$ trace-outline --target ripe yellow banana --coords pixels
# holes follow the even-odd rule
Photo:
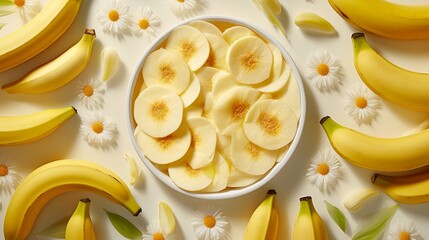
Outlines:
[[[118,176],[114,172],[99,164],[85,160],[65,159],[48,163],[36,169],[27,176],[19,185],[11,197],[4,220],[4,236],[6,240],[26,239],[30,232],[40,212],[47,203],[55,197],[63,193],[75,190],[88,190],[99,194],[116,203],[120,204],[129,210],[136,217],[142,210],[131,194],[129,189],[122,179]]]
[[[54,131],[77,112],[74,107],[70,106],[70,107],[59,108],[43,110],[35,113],[18,116],[0,116],[0,146],[5,145],[12,145],[32,142],[40,139],[48,135]]]
[[[391,197],[391,198],[400,203],[411,204],[417,204],[427,202],[429,202],[429,169],[421,172],[413,174],[402,176],[390,176],[378,174],[374,174],[372,177],[372,183],[378,187]]]
[[[429,39],[429,5],[406,5],[397,3],[387,0],[374,0],[370,1],[354,0],[328,0],[332,8],[342,17],[351,24],[358,28],[386,38],[410,40],[415,39]]]
[[[274,205],[276,193],[276,191],[272,189],[267,192],[266,197],[256,209],[253,213],[247,225],[243,238],[243,240],[277,240],[278,222],[278,214],[277,210]]]
[[[56,40],[67,30],[74,20],[81,6],[82,0],[52,0],[47,3],[41,11],[41,12],[23,26],[15,31],[5,36],[0,38],[0,73],[20,64],[38,54],[52,44]]]
[[[300,13],[296,16],[294,21],[297,26],[304,30],[306,30],[312,32],[321,33],[332,34],[336,33],[336,31],[332,24],[329,21],[313,12],[303,12],[301,13]]]
[[[86,29],[80,41],[55,59],[31,71],[22,78],[2,86],[3,90],[11,94],[18,93],[43,93],[55,90],[67,84],[79,75],[86,67],[90,59],[93,45],[95,38],[95,29]]]
[[[363,33],[355,33],[352,35],[352,39],[354,50],[354,61],[355,67],[363,82],[374,92],[381,97],[398,105],[411,109],[419,111],[429,111],[429,81],[429,73],[420,73],[407,70],[395,65],[377,53],[367,42]]]
[[[325,225],[323,220],[317,212],[313,204],[311,196],[308,196],[300,198],[300,209],[296,220],[294,225],[293,234],[293,240],[328,240],[328,233]]]
[[[323,127],[333,149],[343,158],[354,165],[371,170],[386,172],[398,172],[410,170],[429,165],[429,149],[426,144],[429,140],[429,128],[418,133],[406,136],[395,138],[381,138],[370,136],[343,126],[339,124],[327,115],[319,121]]]
[[[80,200],[77,207],[75,211],[69,220],[66,227],[65,238],[67,240],[95,240],[95,234],[93,224],[90,215],[90,202],[91,202],[89,198],[85,198]]]

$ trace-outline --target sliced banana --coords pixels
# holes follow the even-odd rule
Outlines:
[[[266,80],[260,83],[252,85],[252,87],[253,87],[264,93],[273,93],[278,91],[282,89],[287,83],[290,77],[291,71],[291,67],[286,63],[282,65],[281,74],[277,77],[274,76],[274,74],[271,74],[269,78]]]
[[[216,68],[210,67],[203,67],[197,71],[196,70],[196,74],[200,82],[202,90],[202,94],[205,100],[205,98],[206,94],[212,91],[213,86],[212,82],[212,78],[218,73],[223,72],[225,72],[221,70]]]
[[[268,99],[266,100],[258,101],[248,111],[244,120],[243,127],[245,134],[250,141],[260,147],[270,150],[275,150],[285,146],[292,141],[296,133],[298,120],[295,114],[286,103],[279,100]]]
[[[151,161],[157,164],[168,164],[176,161],[180,159],[185,155],[189,148],[191,144],[191,132],[186,124],[182,124],[176,131],[169,135],[165,137],[161,138],[153,138],[146,134],[137,126],[134,133],[137,142],[145,156]]]
[[[186,161],[182,160],[175,163],[170,164],[168,170],[169,175],[173,182],[180,188],[189,191],[199,191],[209,186],[213,180],[215,173],[215,164],[210,164],[202,168],[198,169],[193,169]]]
[[[234,42],[228,50],[226,60],[229,71],[235,79],[239,82],[247,84],[254,84],[259,83],[267,79],[270,75],[273,57],[270,49],[264,41],[258,37],[252,36],[244,37]]]
[[[183,104],[181,98],[172,90],[159,86],[153,86],[147,88],[141,92],[135,101],[134,110],[134,115],[136,123],[137,123],[142,131],[152,137],[164,137],[172,133],[178,129],[182,122],[183,114]]]
[[[236,168],[240,171],[248,174],[255,175],[260,175],[264,174],[273,167],[276,161],[278,154],[278,150],[267,150],[260,147],[254,144],[248,140],[242,129],[238,129],[232,136],[231,147],[231,161]]]
[[[204,192],[218,192],[223,190],[227,187],[227,183],[229,178],[229,166],[227,162],[220,153],[215,153],[214,159],[213,161],[215,168],[215,174],[213,180],[210,185],[202,190]]]
[[[223,38],[213,34],[209,33],[204,33],[205,37],[206,37],[210,47],[210,53],[205,65],[206,66],[212,67],[220,69],[227,71],[226,59],[226,55],[229,47],[229,45]]]
[[[214,75],[212,79],[213,85],[212,91],[213,97],[216,100],[217,99],[230,89],[237,86],[239,86],[242,84],[237,83],[235,79],[232,77],[230,73],[226,72],[221,72],[215,75]]]
[[[260,96],[260,92],[257,90],[249,87],[240,86],[229,89],[218,101],[216,101],[213,107],[213,119],[216,125],[219,129],[223,135],[227,128],[231,129],[241,125],[245,117],[247,112],[253,104],[257,101]]]
[[[273,44],[271,43],[266,44],[268,45],[273,55],[273,62],[271,72],[271,76],[275,79],[279,77],[281,73],[283,68],[283,64],[286,63],[284,60],[281,52],[280,49]]]
[[[277,99],[281,100],[287,103],[288,105],[296,115],[298,119],[300,118],[301,114],[301,110],[300,91],[299,86],[294,74],[294,73],[291,72],[289,79],[286,84],[285,87],[281,88],[280,91],[273,93],[273,97]]]
[[[209,22],[200,20],[189,22],[188,25],[193,27],[199,30],[203,33],[208,33],[213,34],[220,37],[224,36],[222,34],[222,33],[218,27],[217,27],[213,24]]]
[[[191,143],[190,147],[188,151],[184,157],[190,166],[194,169],[198,169],[207,165],[211,163],[213,159],[215,153],[217,136],[216,135],[216,131],[214,127],[210,121],[205,118],[201,117],[191,117],[187,119],[187,123],[190,129],[191,133]]]
[[[198,105],[194,103],[195,104],[192,104],[186,108],[184,110],[185,118],[191,117],[194,116],[201,116],[203,112],[203,106]]]
[[[161,48],[149,54],[149,55],[143,65],[142,69],[142,73],[145,83],[147,87],[158,85],[174,90],[177,94],[181,94],[185,90],[189,84],[190,80],[190,72],[188,67],[182,58],[172,52],[162,48]]]
[[[223,38],[230,44],[241,38],[248,36],[256,36],[256,35],[253,31],[246,27],[240,26],[234,26],[224,30],[223,34]]]
[[[230,172],[227,184],[227,187],[237,188],[240,187],[245,187],[250,185],[254,183],[260,179],[262,175],[252,175],[242,172],[235,168],[233,164],[227,159],[226,159],[228,163],[230,168]]]
[[[202,32],[195,28],[187,25],[183,25],[176,28],[171,32],[166,41],[165,48],[172,51],[176,54],[181,58],[185,60],[191,70],[195,71],[202,67],[206,61],[209,55],[210,51],[209,43]]]
[[[189,106],[197,99],[199,95],[201,90],[201,86],[199,81],[195,73],[192,72],[191,75],[191,80],[189,85],[186,89],[180,96],[181,99],[185,108]]]

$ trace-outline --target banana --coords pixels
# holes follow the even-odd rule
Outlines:
[[[202,190],[207,187],[211,184],[214,178],[215,174],[215,165],[212,163],[198,169],[192,168],[186,160],[187,159],[182,159],[178,161],[170,164],[169,163],[168,169],[168,173],[173,182],[180,188],[189,191],[198,191]]]
[[[209,44],[210,48],[210,53],[205,65],[206,66],[212,67],[226,71],[227,71],[226,59],[226,55],[229,47],[229,45],[223,38],[213,34],[209,33],[204,33],[205,36]]]
[[[300,198],[300,207],[299,211],[298,216],[295,222],[293,232],[293,239],[296,240],[328,240],[328,233],[325,224],[323,220],[317,212],[313,204],[311,196],[307,196]]]
[[[216,130],[212,124],[208,119],[201,117],[191,117],[187,119],[187,123],[190,129],[192,138],[191,139],[191,145],[188,151],[184,157],[187,159],[188,163],[193,169],[197,169],[206,166],[212,162],[215,154],[217,136],[216,134]]]
[[[66,226],[65,237],[66,240],[96,240],[95,236],[94,227],[90,215],[90,205],[91,201],[88,197],[80,200],[78,204],[76,209],[73,214],[70,218]]]
[[[4,116],[0,117],[0,146],[5,145],[12,145],[33,142],[42,138],[50,134],[63,124],[67,120],[77,113],[75,107],[68,107],[43,110],[38,112],[19,116]]]
[[[356,166],[376,171],[389,172],[395,172],[406,171],[416,169],[424,166],[429,165],[429,150],[426,146],[429,136],[429,129],[427,129],[415,134],[396,138],[380,138],[368,135],[345,127],[337,123],[328,116],[319,120],[334,150],[343,158]]]
[[[53,60],[43,65],[36,68],[28,73],[22,78],[5,85],[1,88],[9,94],[22,93],[28,93],[33,94],[50,92],[59,88],[65,85],[74,79],[85,69],[89,62],[91,56],[93,44],[95,39],[95,29],[86,29],[80,41],[59,56]]]
[[[429,202],[429,171],[425,170],[417,173],[400,176],[390,176],[379,174],[374,174],[372,177],[372,181],[374,185],[378,187],[396,201],[400,203],[409,204],[417,204],[427,202]]]
[[[187,25],[191,26],[197,29],[203,33],[208,33],[213,34],[219,37],[222,37],[222,33],[218,27],[212,23],[205,21],[201,20],[197,20],[189,23]]]
[[[222,155],[220,153],[216,152],[214,156],[213,162],[215,166],[215,174],[211,183],[205,188],[201,190],[204,192],[218,192],[224,190],[227,186],[228,181],[230,173],[229,165]]]
[[[22,63],[38,54],[47,48],[63,34],[67,30],[74,20],[81,6],[82,0],[50,0],[47,4],[37,15],[23,26],[15,31],[1,38],[0,39],[0,72],[5,71]]]
[[[237,25],[238,26],[233,26],[224,30],[224,31],[222,34],[224,39],[230,44],[243,37],[250,36],[256,36],[256,34],[251,30],[249,28]]]
[[[243,240],[273,240],[277,239],[278,223],[279,219],[277,210],[275,207],[275,198],[277,193],[274,189],[270,189],[267,193],[265,198],[256,209],[253,213],[248,222],[243,238]]]
[[[429,39],[429,5],[406,5],[397,3],[387,0],[376,0],[369,2],[358,0],[328,0],[332,8],[342,17],[348,22],[358,28],[383,37],[393,39],[411,40],[420,39]]]
[[[90,161],[73,159],[65,159],[51,162],[41,166],[29,174],[19,185],[11,197],[4,220],[4,234],[5,240],[26,239],[31,231],[36,220],[40,212],[47,203],[55,197],[63,193],[75,190],[88,190],[99,194],[116,203],[120,204],[129,210],[136,217],[142,210],[133,197],[124,181],[112,171],[101,165]]]
[[[360,188],[362,189],[355,190],[351,193],[346,196],[343,201],[344,205],[344,207],[350,211],[356,211],[360,210],[364,202],[371,198],[375,196],[379,193],[378,191],[372,188]]]
[[[354,63],[357,71],[362,80],[374,93],[387,100],[404,107],[419,111],[429,111],[429,97],[427,93],[429,90],[429,73],[420,73],[407,70],[395,65],[377,53],[367,42],[363,33],[353,33],[352,38],[354,53]],[[428,15],[428,23],[429,21],[429,13]]]
[[[295,18],[295,25],[296,25],[303,30],[311,32],[321,33],[332,34],[336,33],[336,31],[332,24],[322,17],[312,12],[302,12],[304,13],[299,13]]]
[[[191,75],[191,80],[188,87],[186,88],[184,92],[180,94],[180,97],[183,103],[183,107],[186,108],[188,107],[197,100],[200,94],[201,90],[201,85],[199,80],[196,74],[192,72]]]

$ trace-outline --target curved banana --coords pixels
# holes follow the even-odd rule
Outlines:
[[[48,163],[36,169],[25,178],[16,189],[11,197],[4,220],[4,236],[6,240],[26,239],[30,232],[40,212],[49,201],[60,194],[74,190],[87,190],[98,193],[108,199],[125,207],[136,217],[142,210],[131,194],[129,189],[122,179],[112,171],[101,165],[90,161],[70,159],[65,159]]]
[[[266,197],[256,209],[253,213],[247,225],[243,238],[243,240],[277,240],[278,222],[278,214],[277,210],[274,205],[275,198],[276,194],[276,190],[271,189],[267,193]]]
[[[37,15],[23,26],[11,33],[0,38],[0,73],[18,65],[35,56],[48,47],[62,35],[67,30],[74,20],[81,6],[82,0],[50,0]]]
[[[372,183],[378,187],[391,197],[391,198],[400,203],[411,204],[417,204],[427,202],[429,202],[429,170],[417,173],[403,176],[390,176],[378,174],[374,174],[372,177]]]
[[[90,59],[93,45],[95,38],[95,29],[86,29],[80,41],[55,59],[31,71],[22,78],[2,86],[3,90],[11,94],[18,93],[43,93],[55,90],[67,84],[79,75],[86,67]]]
[[[376,171],[389,172],[397,172],[410,170],[429,165],[429,149],[426,145],[429,140],[429,128],[418,133],[402,137],[394,138],[381,138],[370,136],[354,130],[345,127],[337,123],[327,115],[319,121],[323,127],[333,149],[343,158],[356,166]]]
[[[429,5],[405,5],[392,2],[388,0],[372,0],[371,2],[359,0],[328,0],[332,8],[344,19],[351,24],[358,28],[386,38],[395,39],[411,40],[418,39],[429,39]]]
[[[295,25],[302,29],[302,30],[306,30],[312,32],[330,34],[334,34],[336,33],[336,29],[334,27],[329,21],[324,18],[313,12],[303,12],[301,13],[300,13],[296,16],[294,21]]]
[[[5,145],[13,145],[32,142],[40,139],[48,135],[54,131],[71,117],[77,113],[77,110],[73,106],[68,107],[43,110],[35,113],[18,116],[0,116],[0,146]]]
[[[65,234],[65,240],[96,240],[95,236],[94,227],[90,215],[90,204],[91,200],[89,198],[85,198],[80,200],[76,209],[73,214],[70,218],[67,224]]]
[[[311,196],[308,196],[300,198],[300,209],[296,220],[294,225],[293,234],[293,240],[327,240],[328,238],[328,233],[325,224],[323,220],[317,212],[313,204]]]
[[[395,65],[377,53],[367,42],[363,33],[353,33],[352,38],[354,53],[354,63],[357,71],[362,80],[374,93],[387,100],[404,107],[419,111],[429,111],[429,81],[429,73],[420,73],[407,70]]]

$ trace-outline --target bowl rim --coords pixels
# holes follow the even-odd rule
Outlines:
[[[180,22],[174,25],[166,30],[154,40],[140,56],[132,73],[127,91],[127,121],[128,131],[132,144],[140,159],[144,164],[157,179],[176,191],[191,197],[209,200],[216,200],[233,198],[248,194],[265,185],[284,167],[294,153],[301,138],[305,124],[306,112],[306,99],[302,80],[296,64],[288,52],[280,42],[269,33],[263,29],[251,23],[236,17],[217,15],[203,15],[201,16],[193,17]],[[254,31],[261,36],[276,46],[281,51],[282,55],[289,64],[295,76],[300,92],[300,107],[301,113],[295,137],[292,142],[288,150],[282,160],[274,165],[264,176],[255,182],[245,187],[235,188],[226,191],[216,192],[192,192],[184,190],[175,185],[173,181],[164,173],[157,168],[144,155],[134,136],[134,119],[132,110],[133,108],[133,96],[138,79],[143,63],[149,54],[155,48],[170,34],[170,32],[179,26],[184,25],[196,20],[213,21],[226,22],[247,27]]]

